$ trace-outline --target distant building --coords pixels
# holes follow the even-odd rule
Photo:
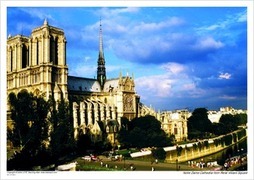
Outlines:
[[[216,111],[212,110],[208,111],[208,119],[213,123],[218,123],[222,115],[226,114],[230,114],[234,115],[243,113],[246,114],[247,114],[247,110],[237,109],[232,108],[234,107],[221,107],[219,111]]]
[[[169,135],[174,135],[176,140],[176,141],[180,141],[187,140],[188,136],[188,133],[187,120],[191,115],[191,113],[186,110],[178,110],[174,111],[169,111],[161,112],[160,114],[160,118],[162,129]]]

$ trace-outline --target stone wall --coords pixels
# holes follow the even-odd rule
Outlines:
[[[210,140],[205,143],[205,141],[201,141],[184,145],[175,146],[175,148],[170,148],[173,150],[167,151],[167,153],[165,161],[169,163],[175,163],[177,159],[178,162],[183,162],[194,159],[202,157],[218,152],[231,146],[237,143],[242,140],[247,138],[247,135],[243,137],[236,138],[236,142],[232,137],[232,143],[228,144],[227,144],[224,142],[217,144],[219,143],[216,143],[215,139],[221,139],[226,136],[228,136],[228,133],[227,135],[221,136]],[[247,130],[245,129],[243,130],[239,130],[229,134],[230,135],[237,134],[237,132]]]

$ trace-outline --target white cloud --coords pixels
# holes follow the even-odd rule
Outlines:
[[[228,28],[236,23],[242,22],[246,22],[247,20],[247,12],[245,9],[244,11],[236,14],[231,14],[227,16],[224,20],[222,20],[210,25],[200,27],[196,29],[198,32],[203,33],[203,32],[208,33],[205,31],[210,31],[219,30],[223,29]]]
[[[173,80],[169,79],[167,76],[163,75],[158,75],[156,76],[148,76],[137,78],[135,81],[136,87],[138,92],[139,90],[140,94],[143,94],[142,97],[142,98],[153,97],[167,97],[171,95],[171,91]]]
[[[189,84],[184,84],[183,87],[184,90],[195,90],[196,89],[196,85],[193,83],[187,83]]]
[[[77,64],[73,66],[69,70],[69,75],[74,76],[79,76],[84,77],[95,78],[97,75],[97,64],[95,60],[88,56],[87,56],[83,58],[85,59],[84,60]],[[118,65],[106,65],[106,69],[107,75],[110,79],[111,75],[109,75],[113,72],[115,73],[120,71],[122,67]]]
[[[215,40],[211,37],[207,37],[205,38],[199,39],[197,43],[194,45],[194,49],[218,49],[224,46],[224,45],[221,41],[217,41]]]
[[[110,72],[108,73],[116,71],[117,73],[117,71],[120,72],[122,67],[123,66],[110,65],[106,65],[106,72]]]
[[[138,12],[140,8],[134,7],[128,7],[126,8],[103,8],[98,11],[96,11],[96,14],[100,14],[101,16],[105,18],[105,17],[110,18],[118,16],[121,14],[128,13],[136,13]]]
[[[219,29],[223,29],[227,26],[228,22],[226,21],[222,22],[218,22],[217,24],[213,24],[211,25],[198,28],[199,31],[213,31]]]
[[[218,28],[223,28],[224,26],[225,25],[218,24],[215,24],[211,25],[203,29],[210,30],[216,30]]]
[[[91,57],[89,56],[87,56],[84,58],[85,62],[92,60],[91,59]]]
[[[140,36],[136,35],[138,36],[131,36],[134,38],[128,39],[124,37],[122,38],[124,39],[118,39],[112,42],[111,40],[111,46],[114,52],[121,58],[127,59],[133,61],[139,62],[145,59],[150,59],[155,53],[160,54],[169,51],[172,47],[171,42],[167,41],[161,37],[156,35],[151,37],[147,36],[146,37]],[[160,61],[160,59],[157,60]]]
[[[139,24],[133,27],[132,31],[136,33],[152,32],[156,31],[161,30],[164,28],[175,26],[178,26],[183,24],[184,22],[184,20],[180,18],[176,17],[171,17],[173,18],[167,19],[167,20],[156,23],[157,22],[149,22],[151,23],[142,22]]]
[[[51,14],[45,13],[43,9],[35,8],[21,8],[19,9],[27,13],[33,17],[36,17],[42,20],[48,19],[53,20],[55,19],[50,15]]]
[[[234,96],[222,95],[224,96],[219,96],[220,99],[230,100],[234,100],[238,98]]]
[[[220,73],[219,77],[217,78],[220,79],[230,79],[231,78],[231,74],[227,73]]]
[[[110,48],[115,53],[118,58],[127,60],[133,62],[141,63],[148,62],[153,62],[158,63],[168,61],[163,56],[173,57],[172,61],[182,61],[193,58],[191,55],[197,53],[201,53],[205,50],[213,50],[218,49],[224,46],[222,42],[214,39],[211,37],[207,37],[201,38],[195,35],[182,32],[175,30],[175,26],[180,26],[185,23],[183,19],[178,17],[172,17],[170,18],[166,17],[157,22],[153,21],[149,22],[149,21],[138,22],[129,18],[118,15],[120,16],[103,17],[102,22],[103,38],[104,48]],[[95,23],[87,26],[82,29],[82,41],[87,44],[90,43],[90,47],[96,48],[98,34],[99,24],[99,20]],[[113,13],[113,11],[118,12],[117,9],[113,9],[103,8],[103,12]],[[185,54],[191,54],[187,58]],[[122,12],[122,7],[118,10]],[[124,12],[129,10],[127,8]],[[91,46],[92,43],[95,46]]]
[[[246,22],[247,20],[247,14],[246,16],[247,12],[245,11],[244,13],[240,13],[239,12],[237,21],[240,22]]]
[[[183,72],[185,69],[186,68],[182,65],[174,62],[170,62],[165,64],[164,65],[163,63],[162,68],[171,73],[176,74]]]
[[[128,8],[123,8],[113,9],[111,12],[116,15],[118,14],[125,13],[135,13],[139,11],[139,8],[135,7],[126,7]]]
[[[69,75],[73,76],[86,77],[94,78],[96,75],[97,68],[96,65],[92,65],[82,64],[84,65],[79,64],[75,66],[74,66],[70,69],[69,70]]]
[[[194,77],[190,77],[187,73],[188,73],[188,71],[187,67],[181,64],[175,63],[167,63],[161,66],[162,72],[163,74],[151,76],[145,76],[138,78],[135,80],[136,88],[137,92],[142,96],[142,99],[156,98],[187,97],[192,97],[194,98],[203,96],[206,92],[204,90],[199,88]]]

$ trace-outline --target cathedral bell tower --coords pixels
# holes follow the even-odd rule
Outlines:
[[[103,89],[104,83],[105,85],[106,78],[106,74],[105,61],[104,56],[103,47],[102,30],[101,21],[100,19],[100,23],[99,38],[99,53],[98,60],[97,64],[98,62],[97,73],[97,79],[99,82],[102,89]]]

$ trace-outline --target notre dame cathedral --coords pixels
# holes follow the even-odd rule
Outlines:
[[[160,115],[150,108],[140,103],[140,97],[135,91],[134,76],[123,76],[119,72],[119,77],[112,79],[107,79],[106,74],[106,64],[104,56],[103,45],[102,28],[100,23],[99,44],[99,51],[97,65],[97,79],[69,76],[68,73],[68,67],[66,61],[66,38],[63,30],[52,26],[45,20],[42,26],[32,30],[30,37],[22,36],[24,35],[9,36],[7,40],[7,96],[12,92],[17,93],[24,89],[35,94],[40,94],[44,93],[47,99],[51,96],[57,101],[61,98],[73,102],[73,115],[74,137],[77,138],[79,133],[87,133],[87,129],[90,132],[92,141],[96,142],[102,138],[102,132],[106,132],[109,140],[112,144],[116,143],[115,135],[119,130],[121,126],[121,118],[124,117],[130,120],[136,117],[144,116],[148,114],[153,115],[160,119]],[[187,129],[187,120],[185,118],[181,120],[181,127],[176,127]],[[7,104],[7,124],[11,126],[10,112]],[[181,132],[181,138],[187,138],[187,132],[178,131]]]

